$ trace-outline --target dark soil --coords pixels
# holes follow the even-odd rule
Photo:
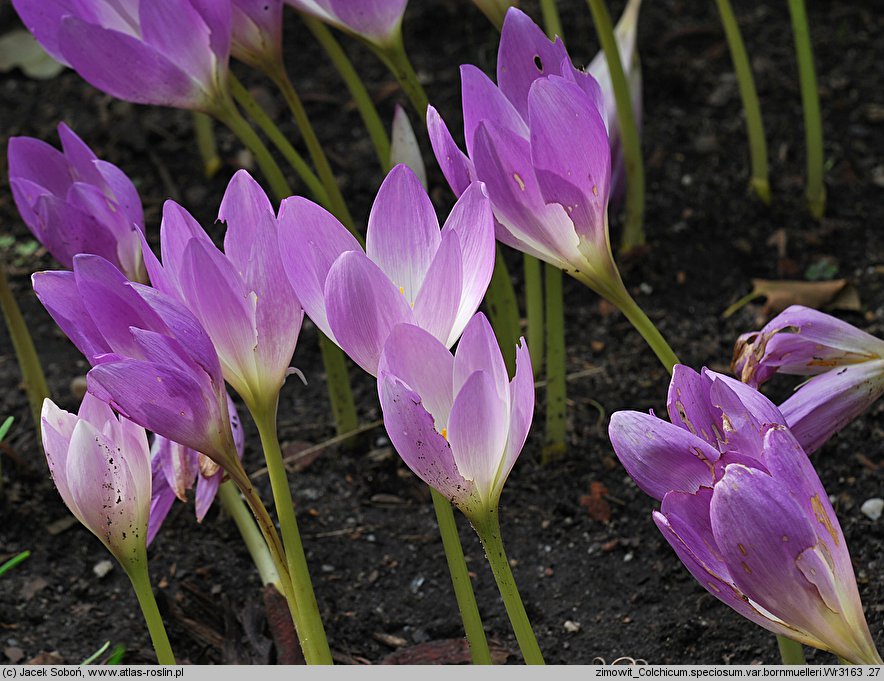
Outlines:
[[[807,268],[826,258],[858,289],[863,309],[842,317],[878,336],[884,335],[884,251],[881,243],[884,112],[884,15],[862,1],[808,3],[824,118],[829,203],[824,221],[812,221],[803,207],[804,140],[800,98],[786,2],[735,3],[755,71],[770,148],[774,206],[765,207],[747,194],[748,156],[738,91],[714,3],[656,0],[643,8],[639,42],[643,61],[648,253],[624,267],[624,280],[687,365],[725,369],[737,334],[756,327],[757,306],[722,321],[722,309],[750,290],[750,278],[802,278]],[[615,460],[605,434],[607,416],[617,409],[663,409],[668,377],[629,324],[576,282],[566,281],[569,370],[580,374],[569,383],[570,448],[566,457],[542,468],[543,392],[539,391],[536,425],[502,498],[503,533],[521,591],[548,662],[579,664],[628,656],[656,663],[774,663],[779,659],[773,636],[739,617],[704,591],[688,574],[650,520],[654,502],[635,487]],[[402,465],[379,428],[355,452],[332,447],[291,479],[308,557],[332,648],[341,661],[380,663],[397,646],[459,638],[462,632],[426,489]],[[76,664],[107,640],[127,646],[126,662],[154,660],[131,587],[119,567],[98,579],[92,567],[109,557],[100,543],[76,523],[59,532],[56,524],[68,516],[39,451],[7,334],[0,333],[0,415],[15,415],[16,424],[0,452],[5,479],[0,504],[0,561],[28,548],[31,558],[0,580],[0,662],[25,661],[55,650],[58,660]],[[162,200],[175,196],[210,229],[227,180],[244,159],[230,136],[218,133],[225,166],[213,180],[203,179],[187,113],[125,104],[92,89],[71,71],[39,83],[14,72],[0,76],[0,158],[8,135],[31,135],[57,144],[55,124],[65,119],[102,158],[118,164],[137,184],[144,202],[150,239],[157,240]],[[276,660],[266,629],[259,580],[232,524],[213,509],[202,526],[195,523],[191,506],[178,505],[150,551],[151,573],[178,657],[196,663]],[[814,456],[822,479],[834,499],[848,541],[874,639],[884,647],[884,520],[872,522],[858,510],[864,500],[882,494],[884,403],[877,404]],[[382,177],[346,92],[302,26],[289,13],[286,37],[290,69],[326,144],[354,214],[364,219]],[[413,0],[405,21],[406,42],[432,100],[455,131],[459,126],[459,65],[466,60],[493,73],[497,37],[490,25],[467,1]],[[56,266],[41,248],[33,253],[5,182],[0,189],[1,230],[17,239],[2,255],[38,346],[56,400],[67,409],[77,408],[69,383],[88,366],[56,329],[30,292],[29,273]],[[293,449],[333,437],[314,330],[307,322],[294,360],[310,381],[285,386],[280,413],[282,439]],[[466,522],[461,522],[463,541],[488,634],[517,662],[518,650],[479,544]],[[597,45],[587,6],[575,0],[560,3],[574,61],[588,63]],[[387,121],[402,94],[369,52],[346,41]],[[364,423],[380,417],[373,384],[354,367],[352,377]],[[594,519],[581,499],[596,482],[606,487],[611,520]],[[442,213],[453,201],[425,144],[434,198]],[[250,85],[281,122],[288,117],[268,84],[254,79]],[[19,25],[10,5],[0,3],[0,34]],[[245,458],[250,471],[261,466],[253,431]],[[786,241],[782,252],[769,241],[778,229]],[[828,654],[808,651],[812,662],[834,662]],[[270,500],[267,478],[261,477],[259,491]],[[536,3],[525,0],[526,11],[538,17]],[[441,660],[454,655],[442,643]]]

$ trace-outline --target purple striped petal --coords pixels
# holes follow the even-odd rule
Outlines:
[[[703,369],[704,375],[713,379],[709,391],[711,403],[722,411],[724,447],[738,451],[745,455],[763,460],[762,451],[763,434],[772,424],[785,424],[785,418],[776,407],[763,395],[756,390],[729,377]]]
[[[449,342],[461,302],[463,276],[462,265],[463,257],[461,251],[459,237],[450,231],[442,237],[442,241],[432,261],[415,299],[413,309],[415,322],[449,347],[454,341]]]
[[[516,349],[516,372],[514,378],[509,387],[510,393],[509,433],[503,463],[496,486],[496,494],[500,494],[504,483],[515,464],[527,438],[533,418],[535,398],[534,378],[530,355],[525,340],[521,337],[520,344]]]
[[[685,365],[676,365],[673,369],[667,400],[667,409],[671,422],[682,427],[704,440],[713,447],[718,447],[723,440],[721,410],[711,405],[709,393],[713,380],[706,374],[700,374]]]
[[[455,195],[459,196],[464,192],[475,177],[475,171],[471,160],[458,147],[441,117],[433,106],[428,106],[426,124],[433,152],[446,179]]]
[[[479,124],[484,120],[493,121],[496,125],[528,140],[529,132],[526,121],[498,87],[477,67],[470,65],[462,65],[460,69],[462,92],[462,102],[464,122],[464,134],[468,156],[473,157],[474,151],[474,136]]]
[[[466,382],[476,371],[486,371],[499,398],[504,404],[509,405],[509,377],[497,339],[487,318],[481,312],[474,315],[465,329],[455,353],[453,386],[455,393],[459,393]]]

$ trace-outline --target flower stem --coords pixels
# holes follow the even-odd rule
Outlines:
[[[824,183],[824,161],[823,138],[819,99],[810,35],[804,0],[789,0],[788,5],[791,18],[797,58],[806,137],[807,184],[805,193],[811,215],[817,219],[821,219],[825,211],[826,194]]]
[[[496,257],[491,280],[485,296],[485,301],[495,335],[510,376],[514,375],[515,367],[515,348],[520,336],[520,316],[514,288],[499,243],[496,248]]]
[[[50,394],[42,367],[24,318],[8,284],[3,266],[0,264],[0,305],[22,375],[37,434],[37,442],[42,444],[41,414],[43,402]]]
[[[541,665],[545,663],[517,588],[502,542],[496,509],[489,511],[481,511],[470,519],[483,545],[518,643],[526,663],[530,665]]]
[[[193,123],[197,144],[203,163],[204,176],[207,178],[213,177],[221,167],[222,163],[218,153],[214,132],[212,118],[201,112],[193,111]]]
[[[357,234],[353,220],[332,170],[331,166],[307,114],[302,102],[284,68],[280,63],[277,68],[267,73],[281,91],[292,113],[296,123],[303,137],[309,153],[328,198],[328,208],[352,234]]]
[[[527,343],[533,358],[532,363],[535,379],[539,378],[543,370],[544,336],[545,331],[544,322],[543,277],[541,263],[536,257],[524,253],[523,260],[523,267],[524,271],[527,326]]]
[[[358,426],[358,417],[351,388],[347,364],[342,350],[326,336],[320,332],[319,341],[333,415],[335,421],[337,434],[341,435],[356,430]]]
[[[328,197],[322,183],[305,161],[248,91],[233,74],[230,74],[230,82],[231,92],[237,102],[255,122],[303,181],[314,198],[322,204],[328,204]]]
[[[405,50],[401,34],[388,45],[383,48],[368,44],[384,63],[394,76],[411,102],[420,118],[425,119],[426,114],[429,103],[428,98],[410,61]]]
[[[803,650],[802,644],[780,635],[776,636],[782,662],[785,665],[803,665],[807,664]]]
[[[154,650],[157,656],[158,663],[164,665],[175,665],[176,661],[159,611],[151,585],[147,568],[146,554],[143,559],[136,562],[126,569],[127,574],[135,591],[143,616],[148,628]]]
[[[293,589],[297,616],[295,623],[307,664],[332,664],[332,659],[311,580],[294,510],[294,505],[276,430],[276,403],[270,408],[257,408],[250,404],[250,411],[258,429],[267,465],[289,573]]]
[[[627,180],[626,193],[626,216],[621,243],[621,250],[627,251],[646,242],[643,226],[645,182],[640,139],[633,110],[629,87],[624,71],[610,16],[605,0],[587,0],[592,14],[598,37],[608,65],[615,99]]]
[[[546,341],[546,371],[547,385],[545,446],[543,450],[542,459],[544,464],[564,454],[566,450],[566,414],[567,410],[566,351],[564,331],[563,284],[563,272],[557,267],[546,262],[544,266],[545,277]]]
[[[390,140],[385,127],[366,88],[350,60],[329,29],[320,21],[303,13],[301,19],[324,49],[347,87],[354,101],[374,147],[382,170],[385,174],[390,168]]]
[[[766,204],[770,204],[771,193],[768,175],[768,163],[766,142],[759,101],[749,60],[731,4],[729,0],[716,0],[731,56],[745,113],[752,169],[750,185],[758,197]]]
[[[474,665],[491,665],[492,661],[476,600],[466,565],[453,511],[450,502],[442,495],[434,489],[430,488],[437,520],[451,578]]]
[[[556,3],[556,0],[540,0],[540,6],[544,25],[547,36],[553,41],[556,36],[564,38],[561,22]]]
[[[278,165],[264,144],[236,107],[233,101],[228,98],[213,112],[214,116],[228,127],[253,154],[267,181],[276,200],[280,201],[292,195],[292,190]]]
[[[281,579],[267,544],[247,506],[232,481],[228,480],[220,484],[219,497],[223,508],[230,516],[240,533],[264,585],[275,585],[282,593]]]

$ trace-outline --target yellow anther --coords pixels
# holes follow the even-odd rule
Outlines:
[[[447,429],[445,428],[444,427],[441,431],[441,436],[447,440]]]
[[[405,295],[405,290],[403,286],[401,286],[400,285],[399,290],[402,295]]]

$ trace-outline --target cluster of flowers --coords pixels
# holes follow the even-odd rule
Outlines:
[[[497,510],[502,488],[526,441],[535,406],[530,352],[522,341],[511,379],[488,321],[477,311],[491,278],[497,240],[559,267],[605,295],[622,287],[607,235],[607,209],[612,190],[610,98],[592,75],[573,66],[561,41],[550,42],[525,14],[510,9],[503,27],[496,84],[474,66],[462,66],[465,155],[433,107],[426,116],[435,155],[458,200],[441,229],[426,190],[408,167],[396,166],[381,185],[368,219],[365,248],[332,214],[306,198],[291,196],[277,210],[246,170],[233,175],[217,215],[228,226],[221,251],[183,206],[169,200],[163,208],[159,259],[148,245],[140,198],[123,171],[99,159],[68,127],[59,126],[63,151],[27,137],[9,141],[10,180],[22,218],[67,271],[37,272],[32,283],[42,304],[90,363],[87,395],[75,416],[46,401],[43,414],[44,447],[54,479],[68,507],[124,565],[142,560],[169,507],[196,482],[196,515],[204,516],[224,475],[243,481],[241,428],[226,386],[233,388],[253,415],[273,411],[290,368],[304,314],[364,370],[376,378],[387,434],[409,468],[480,526]],[[671,422],[636,412],[614,413],[609,430],[614,450],[639,487],[663,504],[653,519],[695,578],[720,601],[769,630],[857,662],[880,663],[864,617],[845,541],[827,494],[807,456],[884,392],[884,343],[817,311],[791,307],[759,332],[740,337],[734,367],[741,381],[676,365],[667,403]],[[138,101],[211,111],[225,96],[229,52],[253,62],[280,51],[280,3],[179,0],[173,3],[14,0],[25,22],[50,53],[114,96]],[[405,2],[358,3],[341,0],[290,0],[302,10],[378,44],[397,39]],[[778,408],[755,389],[777,372],[816,376]],[[157,436],[149,449],[145,428]]]

